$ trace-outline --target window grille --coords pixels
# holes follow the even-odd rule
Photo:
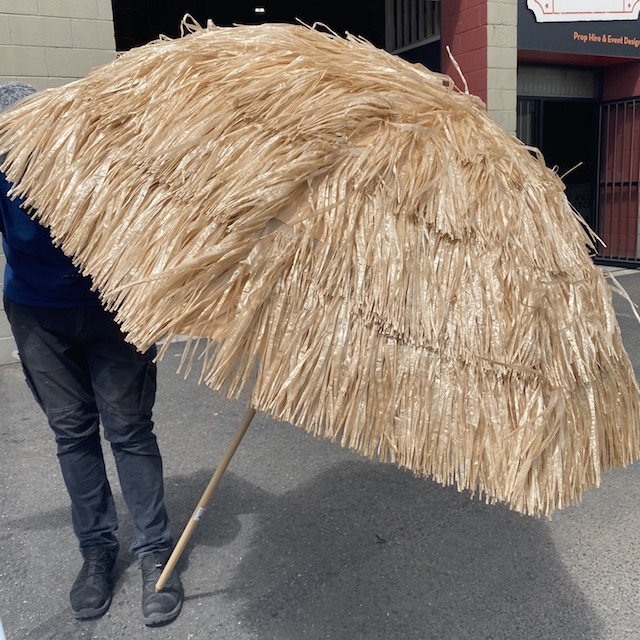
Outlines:
[[[437,41],[440,37],[440,0],[385,0],[385,41],[386,49],[393,53],[400,53],[422,45]]]

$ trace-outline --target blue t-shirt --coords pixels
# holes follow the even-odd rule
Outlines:
[[[21,207],[21,200],[17,198],[11,201],[7,194],[12,185],[0,171],[0,229],[3,239],[3,248],[6,259],[4,279],[4,294],[9,300],[23,305],[43,307],[77,307],[98,306],[100,302],[97,293],[91,290],[91,280],[81,275],[70,259],[53,243],[48,229],[32,219]]]

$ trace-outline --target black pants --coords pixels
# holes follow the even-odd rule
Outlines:
[[[134,524],[134,539],[129,551],[138,555],[169,548],[172,544],[164,501],[162,461],[153,430],[152,413],[156,390],[155,347],[143,355],[123,340],[123,335],[111,315],[99,307],[66,309],[31,307],[17,304],[4,298],[5,308],[17,345],[27,383],[44,412],[55,435],[60,466],[71,500],[73,526],[81,547],[116,544],[117,517],[111,490],[105,471],[99,427],[102,422],[105,438],[111,446],[123,495]]]

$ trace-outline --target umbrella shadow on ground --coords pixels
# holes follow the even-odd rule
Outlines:
[[[173,629],[189,628],[195,600],[216,608],[216,598],[225,617],[234,616],[243,629],[264,640],[315,638],[384,640],[593,639],[603,636],[601,625],[581,592],[574,586],[557,556],[547,522],[519,516],[501,507],[490,506],[390,466],[357,458],[339,461],[288,492],[275,494],[246,480],[242,475],[228,470],[179,564],[186,590],[185,611]],[[101,620],[80,624],[69,617],[66,605],[66,586],[78,567],[69,567],[59,607],[29,631],[33,638],[78,637],[109,629],[136,608],[139,595],[139,576],[126,552],[120,554],[119,578],[114,595],[113,613]],[[208,484],[208,470],[167,478],[167,503],[177,534],[194,509],[194,496]],[[38,529],[70,529],[68,508],[58,508],[30,517],[12,520],[12,529],[34,533]],[[116,496],[121,516],[120,541],[124,551],[132,533],[120,496]],[[202,563],[190,563],[190,556],[206,555]],[[53,584],[53,576],[46,576],[45,583]]]
[[[330,638],[337,640],[392,638],[453,640],[478,639],[570,639],[599,637],[602,626],[586,600],[565,571],[555,551],[546,521],[527,518],[495,506],[488,506],[450,488],[444,488],[387,465],[360,461],[343,462],[306,484],[281,496],[269,496],[229,472],[219,488],[211,515],[194,537],[194,544],[219,546],[238,535],[238,515],[253,512],[252,534],[236,572],[223,591],[211,590],[243,606],[238,622],[264,639]]]

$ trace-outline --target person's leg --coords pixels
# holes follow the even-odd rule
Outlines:
[[[170,549],[172,544],[168,517],[164,501],[164,488],[162,460],[153,429],[152,412],[155,399],[156,386],[155,347],[144,354],[139,353],[134,346],[126,342],[122,333],[110,314],[100,309],[87,309],[83,333],[85,339],[94,392],[106,439],[111,443],[123,496],[133,521],[134,537],[130,550],[133,555],[141,556],[152,552]]]
[[[28,307],[5,300],[5,308],[16,343],[27,382],[35,398],[45,413],[56,438],[58,457],[63,477],[71,499],[72,522],[81,549],[96,546],[118,547],[114,533],[117,528],[117,519],[113,498],[105,470],[100,441],[98,412],[93,396],[88,367],[81,348],[77,346],[74,336],[77,326],[78,310]]]
[[[73,309],[47,309],[18,305],[5,299],[5,307],[16,342],[27,382],[36,400],[44,411],[55,435],[60,468],[71,499],[72,522],[85,561],[70,591],[70,602],[73,616],[80,619],[96,617],[105,613],[111,602],[111,578],[118,551],[118,544],[114,534],[117,527],[116,511],[105,469],[100,441],[98,412],[93,396],[88,366],[82,349],[75,336],[82,313]]]
[[[153,429],[152,414],[156,389],[155,347],[143,354],[124,341],[122,333],[109,314],[92,310],[87,312],[86,327],[92,338],[87,345],[94,389],[106,439],[110,441],[115,459],[123,494],[134,524],[134,538],[130,551],[137,555],[142,573],[142,618],[145,625],[152,626],[169,623],[179,615],[183,601],[183,589],[177,573],[173,571],[161,593],[156,593],[155,586],[171,553],[172,542],[164,499],[162,461]]]

